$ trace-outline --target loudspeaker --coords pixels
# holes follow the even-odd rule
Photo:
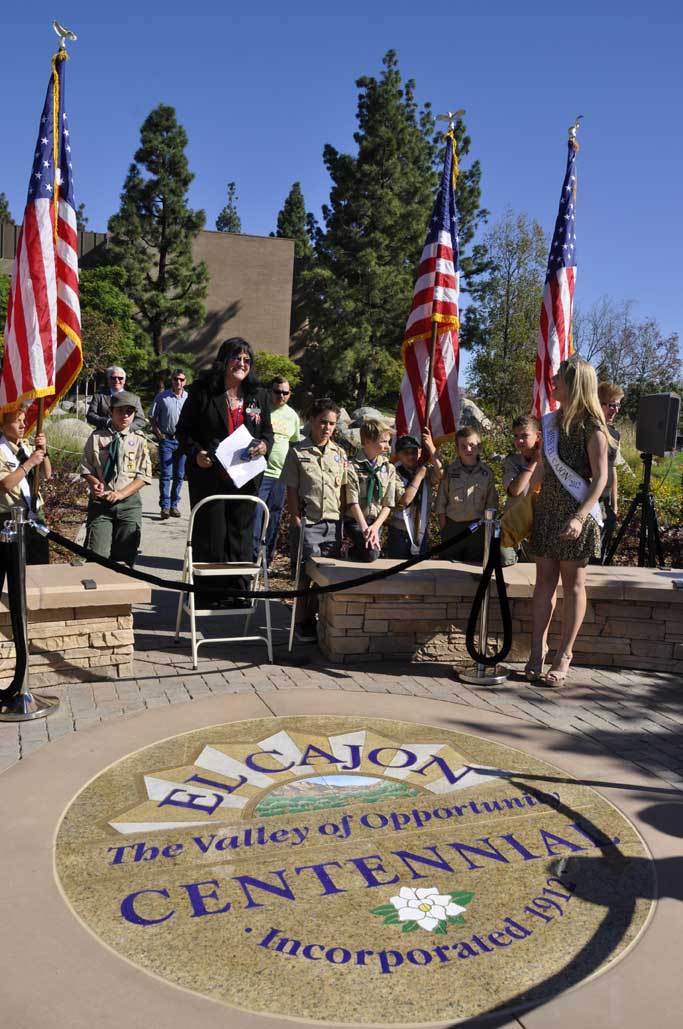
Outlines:
[[[658,456],[662,456],[676,450],[677,432],[680,410],[680,397],[674,393],[661,393],[643,396],[639,400],[636,434],[636,447],[640,451]]]

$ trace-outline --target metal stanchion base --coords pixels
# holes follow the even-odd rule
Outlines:
[[[501,684],[507,680],[507,673],[501,674],[496,673],[497,666],[493,666],[489,673],[486,666],[481,665],[477,665],[470,671],[463,671],[457,668],[454,670],[457,677],[463,682],[470,684],[488,686]]]
[[[11,722],[26,721],[44,717],[58,709],[60,701],[56,698],[43,696],[26,692],[21,692],[5,703],[0,703],[0,721]]]

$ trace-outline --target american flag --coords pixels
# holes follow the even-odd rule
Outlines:
[[[578,145],[572,135],[569,140],[567,164],[558,214],[549,255],[540,320],[533,400],[533,414],[539,418],[559,405],[552,399],[552,380],[560,363],[573,354],[572,331],[572,319],[573,301],[576,273],[576,230],[575,211],[576,189],[576,156]]]
[[[52,70],[40,123],[23,222],[18,240],[8,304],[3,365],[0,380],[0,413],[13,408],[24,401],[47,397],[46,409],[54,406],[70,387],[82,368],[82,359],[76,221],[73,187],[70,135],[64,103],[64,72],[67,55],[61,50],[52,60]],[[27,413],[27,426],[35,423],[37,412],[35,403]]]
[[[459,261],[457,218],[454,192],[457,164],[455,137],[449,132],[447,139],[443,175],[430,222],[414,289],[411,309],[404,333],[402,353],[405,370],[396,415],[396,430],[398,435],[411,434],[419,439],[425,419],[425,402],[433,321],[438,323],[429,422],[435,440],[441,440],[454,433],[457,425],[459,401],[458,383],[459,353],[458,335]]]

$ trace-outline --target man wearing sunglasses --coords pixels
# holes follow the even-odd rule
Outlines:
[[[124,369],[118,366],[111,366],[105,371],[106,387],[103,391],[94,394],[87,412],[86,419],[88,423],[99,429],[105,429],[109,424],[111,412],[110,402],[112,396],[125,390],[126,376]],[[135,398],[135,415],[132,425],[131,431],[139,431],[145,427],[146,420],[139,397],[127,391],[130,396]]]
[[[185,470],[186,455],[176,435],[176,430],[181,411],[188,395],[185,388],[186,376],[182,369],[177,369],[172,372],[171,387],[157,394],[149,411],[149,416],[153,431],[158,441],[160,473],[159,478],[161,520],[166,520],[170,517],[181,518],[179,507]]]
[[[269,512],[269,520],[266,544],[268,567],[272,564],[279,525],[287,488],[278,480],[290,445],[300,440],[300,421],[297,414],[288,404],[291,393],[289,382],[284,378],[278,376],[272,380],[270,400],[274,442],[259,490],[259,497],[267,504]],[[254,561],[257,558],[263,517],[261,511],[257,511],[254,525],[253,544]]]

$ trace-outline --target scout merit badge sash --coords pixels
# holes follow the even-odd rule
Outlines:
[[[560,416],[558,412],[550,412],[542,417],[542,431],[545,455],[557,477],[569,494],[580,504],[584,502],[589,490],[587,482],[563,461],[559,455]],[[597,525],[602,528],[603,520],[599,502],[595,502],[590,512]]]
[[[425,488],[425,479],[420,485],[417,496],[411,505],[403,508],[402,515],[406,531],[410,541],[411,555],[415,556],[420,553],[427,527],[427,510],[429,490]],[[412,476],[404,476],[403,471],[397,465],[397,470],[406,488],[412,480]],[[410,509],[415,506],[419,498],[419,518],[415,523]],[[417,524],[417,534],[415,530]]]
[[[13,452],[4,435],[0,437],[0,451],[6,459],[11,471],[16,471],[22,462],[18,455]],[[33,474],[30,471],[29,476],[24,476],[19,484],[20,491],[29,511],[33,512],[33,499],[31,493],[31,484],[28,478]],[[25,454],[24,461],[28,458],[29,454]],[[21,447],[19,451],[25,453]]]

